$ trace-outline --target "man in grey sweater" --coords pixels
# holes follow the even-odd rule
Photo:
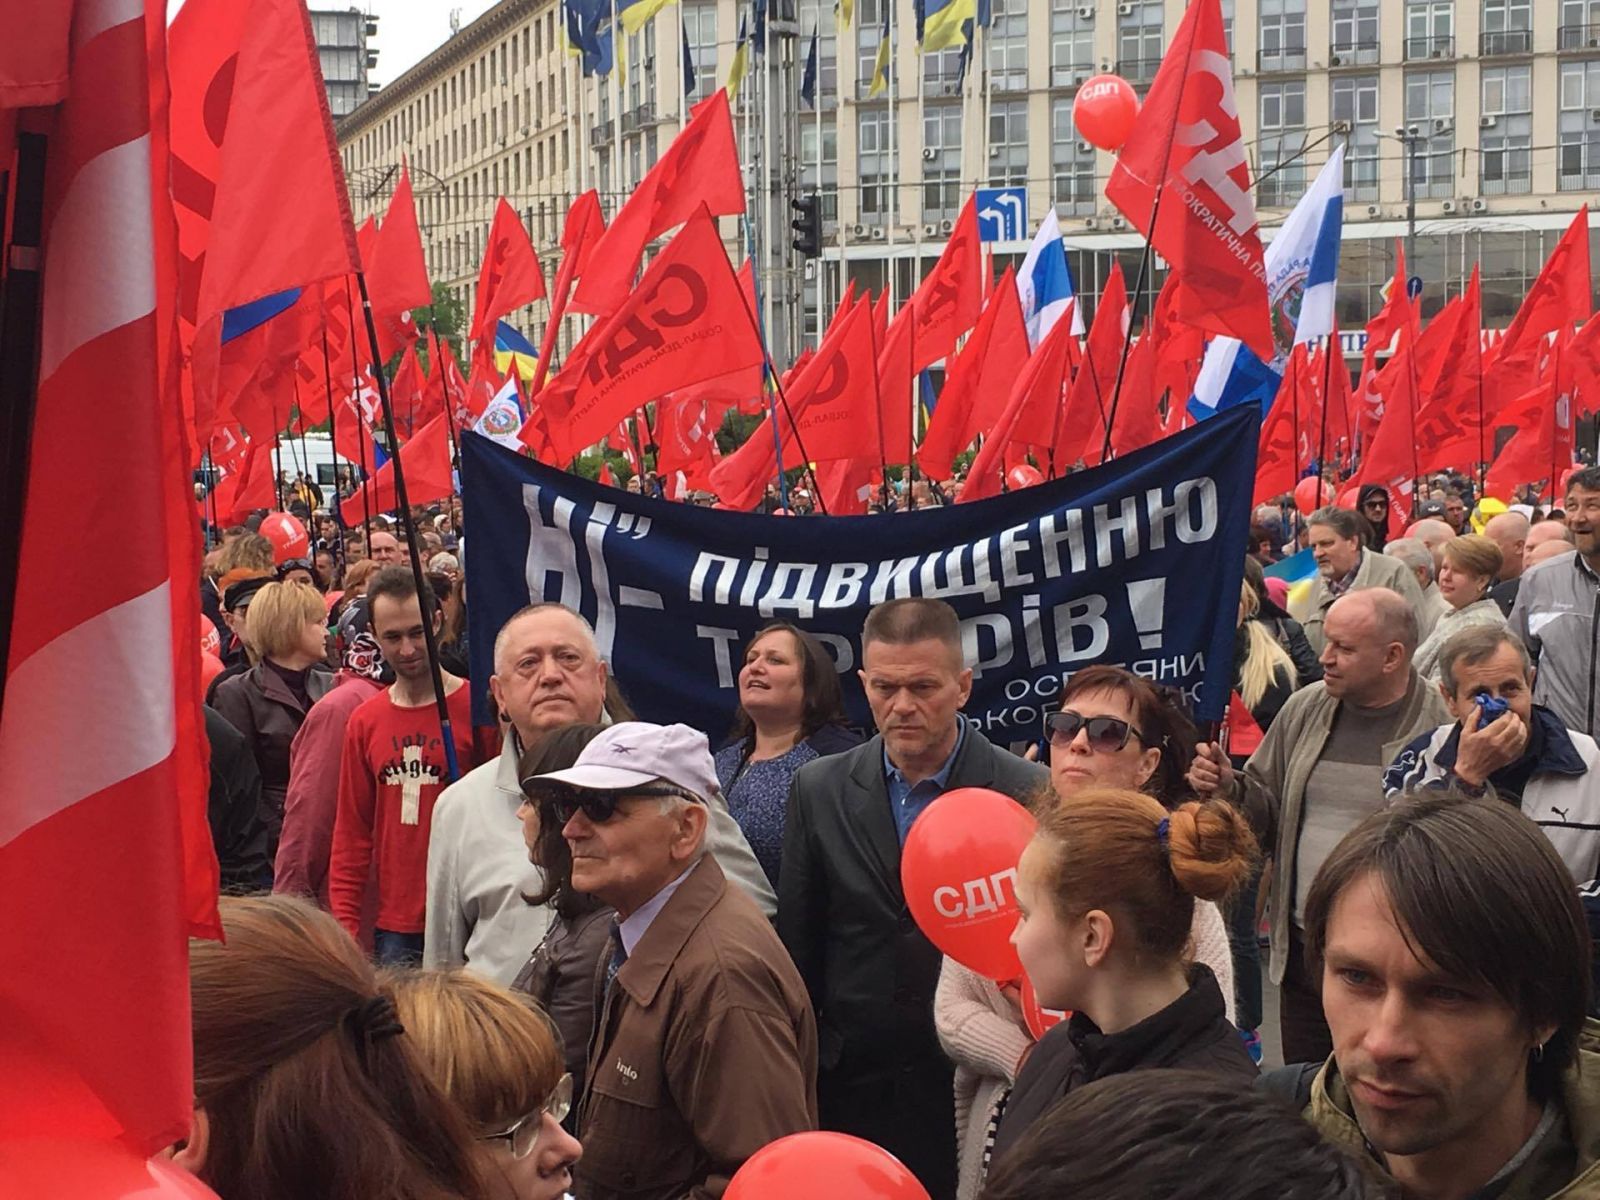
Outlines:
[[[1220,794],[1242,809],[1255,827],[1264,850],[1275,855],[1275,881],[1270,908],[1271,980],[1280,986],[1280,1021],[1285,1062],[1323,1061],[1332,1050],[1320,1000],[1320,981],[1307,972],[1302,950],[1305,901],[1318,868],[1345,834],[1384,804],[1383,771],[1409,741],[1449,720],[1449,711],[1437,690],[1423,682],[1410,665],[1419,640],[1415,610],[1395,590],[1372,588],[1338,598],[1328,610],[1321,656],[1325,679],[1292,695],[1241,772],[1234,772],[1225,751],[1216,744],[1200,744],[1188,779],[1200,795]]]
[[[541,874],[529,861],[517,810],[523,799],[518,768],[523,751],[552,729],[574,723],[609,723],[619,715],[606,712],[607,669],[585,618],[558,604],[532,605],[511,616],[496,638],[491,692],[500,712],[504,743],[501,754],[443,791],[434,808],[428,858],[424,966],[469,968],[508,986],[543,938],[552,916],[549,908],[528,905],[522,896],[540,891]],[[776,912],[776,898],[746,839],[719,794],[708,802],[707,846],[728,878],[742,887],[770,919]]]

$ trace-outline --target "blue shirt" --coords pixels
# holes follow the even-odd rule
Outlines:
[[[903,847],[912,824],[931,802],[947,789],[949,776],[967,734],[967,722],[959,716],[956,720],[958,737],[950,754],[936,773],[914,785],[910,785],[898,768],[893,765],[888,757],[886,742],[884,749],[884,769],[889,799],[900,842]]]

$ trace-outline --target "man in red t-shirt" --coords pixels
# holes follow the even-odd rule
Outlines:
[[[380,963],[420,962],[423,952],[427,855],[433,805],[450,780],[425,644],[423,610],[411,569],[392,565],[375,573],[366,591],[371,626],[385,659],[395,671],[395,683],[357,708],[348,723],[343,746],[338,801],[328,876],[330,911],[353,936],[358,936],[367,887],[377,889],[374,953]],[[466,680],[441,672],[460,772],[463,776],[486,758],[474,741]],[[424,598],[438,632],[441,617],[430,593]]]

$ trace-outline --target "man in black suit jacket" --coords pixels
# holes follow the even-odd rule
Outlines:
[[[807,985],[819,1025],[819,1102],[822,1128],[853,1134],[889,1149],[914,1172],[935,1200],[952,1200],[957,1186],[952,1068],[937,1039],[932,1008],[942,955],[918,929],[907,907],[900,880],[901,848],[913,820],[935,797],[950,789],[982,786],[1024,800],[1048,782],[1048,771],[997,748],[959,716],[971,689],[971,671],[963,666],[959,621],[944,601],[905,598],[880,604],[868,615],[863,634],[862,681],[880,734],[851,752],[814,760],[797,771],[790,792],[779,894],[778,931]]]

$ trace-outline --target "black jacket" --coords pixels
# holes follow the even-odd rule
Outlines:
[[[1226,1020],[1223,998],[1212,971],[1198,962],[1189,967],[1189,989],[1169,1006],[1126,1030],[1107,1036],[1081,1013],[1049,1031],[1037,1045],[1017,1079],[997,1132],[994,1150],[995,1162],[1061,1099],[1082,1085],[1129,1071],[1164,1068],[1197,1070],[1237,1084],[1242,1092],[1251,1089],[1258,1073],[1236,1028]]]
[[[1287,670],[1280,666],[1274,672],[1272,682],[1250,710],[1252,717],[1264,733],[1296,688]],[[1247,625],[1241,625],[1236,632],[1233,687],[1242,693],[1242,676],[1248,656],[1249,640]],[[1266,629],[1271,632],[1271,624],[1265,624]]]
[[[797,770],[789,797],[776,928],[807,986],[819,1026],[819,1097],[823,1127],[866,1137],[889,1150],[909,1166],[936,1200],[954,1193],[955,1161],[951,1095],[953,1069],[938,1041],[931,1007],[943,957],[915,925],[901,888],[901,847],[885,780],[883,738],[876,736],[854,750],[814,760]],[[1024,800],[1049,780],[1047,770],[1002,750],[970,727],[950,771],[948,789],[985,786]]]
[[[262,816],[262,785],[259,770],[246,738],[230,722],[208,706],[203,710],[210,749],[210,784],[208,802],[208,822],[219,862],[221,890],[226,893],[244,893],[269,888],[272,881],[272,861],[268,851],[269,833]]]

